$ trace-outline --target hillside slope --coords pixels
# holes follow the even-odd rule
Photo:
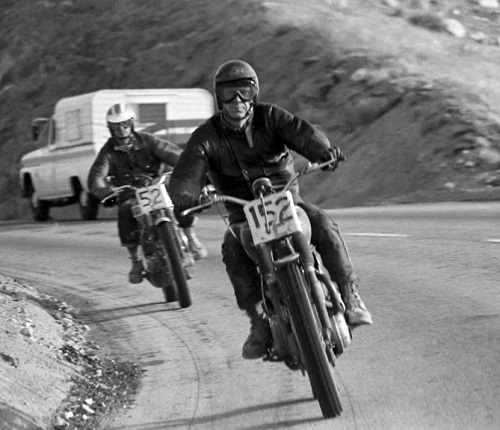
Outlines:
[[[348,161],[335,175],[309,178],[302,185],[307,198],[328,208],[398,202],[474,199],[496,199],[500,197],[500,86],[496,75],[500,58],[498,8],[481,6],[475,1],[332,1],[316,0],[239,1],[123,0],[48,0],[39,2],[4,0],[0,31],[0,194],[0,219],[16,218],[26,214],[26,202],[20,200],[17,174],[20,155],[35,148],[30,141],[29,125],[33,117],[50,115],[57,99],[103,88],[212,87],[212,76],[218,65],[229,58],[242,58],[255,66],[261,81],[261,101],[275,102],[319,125],[348,156]],[[445,17],[462,22],[469,33],[460,39],[442,30]]]

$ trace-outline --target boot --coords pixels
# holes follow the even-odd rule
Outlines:
[[[271,332],[268,320],[264,318],[261,310],[258,310],[256,306],[251,306],[246,312],[250,319],[251,326],[250,329],[250,334],[245,342],[243,346],[242,355],[244,359],[255,359],[264,357],[267,353],[267,347],[271,339]]]
[[[131,245],[126,247],[129,251],[132,264],[128,277],[129,283],[134,284],[138,284],[142,282],[143,278],[143,270],[144,270],[142,262],[138,252],[138,245]]]
[[[373,323],[372,316],[359,296],[355,282],[349,282],[349,283],[340,287],[340,292],[346,308],[345,315],[348,325],[352,328],[362,325],[372,325]]]
[[[184,228],[184,232],[188,240],[188,246],[189,250],[192,254],[195,260],[199,260],[207,257],[208,253],[206,249],[197,238],[194,231],[194,227],[187,227],[189,228]]]

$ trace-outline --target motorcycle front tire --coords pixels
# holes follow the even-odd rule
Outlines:
[[[161,221],[157,226],[157,231],[162,245],[165,249],[166,253],[172,272],[173,277],[175,281],[179,303],[182,308],[190,307],[192,303],[189,291],[187,279],[187,274],[185,268],[183,267],[181,253],[177,243],[175,230],[173,225],[165,221]]]
[[[338,389],[333,376],[333,371],[326,352],[326,348],[322,336],[322,331],[318,316],[313,307],[307,291],[309,287],[301,267],[296,262],[282,266],[278,273],[279,283],[286,286],[285,293],[295,332],[313,392],[314,397],[318,400],[324,418],[332,418],[340,415],[343,410]]]

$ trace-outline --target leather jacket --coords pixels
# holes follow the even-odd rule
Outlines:
[[[91,167],[88,178],[88,184],[90,192],[100,199],[104,198],[111,193],[108,177],[113,177],[112,184],[117,187],[128,184],[132,185],[146,175],[154,178],[158,176],[165,165],[174,166],[179,158],[181,150],[177,145],[147,133],[139,132],[133,132],[134,142],[129,150],[123,150],[117,144],[116,140],[112,137],[104,144]],[[123,193],[120,201],[125,201],[127,193]]]
[[[275,105],[270,104],[256,103],[253,109],[253,117],[250,125],[251,139],[247,138],[248,130],[235,130],[225,125],[220,112],[209,119],[194,131],[174,169],[169,186],[170,194],[176,209],[181,211],[197,204],[200,193],[208,177],[219,193],[248,200],[252,199],[251,184],[256,178],[267,176],[276,187],[284,186],[294,172],[293,159],[289,150],[297,152],[313,162],[325,161],[330,158],[330,143],[326,136],[308,122]],[[242,208],[232,205],[226,205],[231,223],[244,220]],[[298,184],[290,189],[296,200],[300,200]]]

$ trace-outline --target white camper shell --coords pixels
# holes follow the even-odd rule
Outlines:
[[[32,123],[33,138],[44,147],[24,155],[21,160],[20,177],[23,197],[30,198],[34,219],[40,221],[48,219],[50,207],[79,203],[82,219],[96,219],[99,205],[88,192],[87,181],[88,172],[98,152],[110,136],[106,122],[106,112],[113,104],[125,102],[131,105],[136,115],[135,130],[148,132],[183,147],[193,130],[214,113],[214,101],[212,96],[207,90],[195,89],[122,89],[104,90],[62,99],[57,101],[52,118],[35,118]]]

